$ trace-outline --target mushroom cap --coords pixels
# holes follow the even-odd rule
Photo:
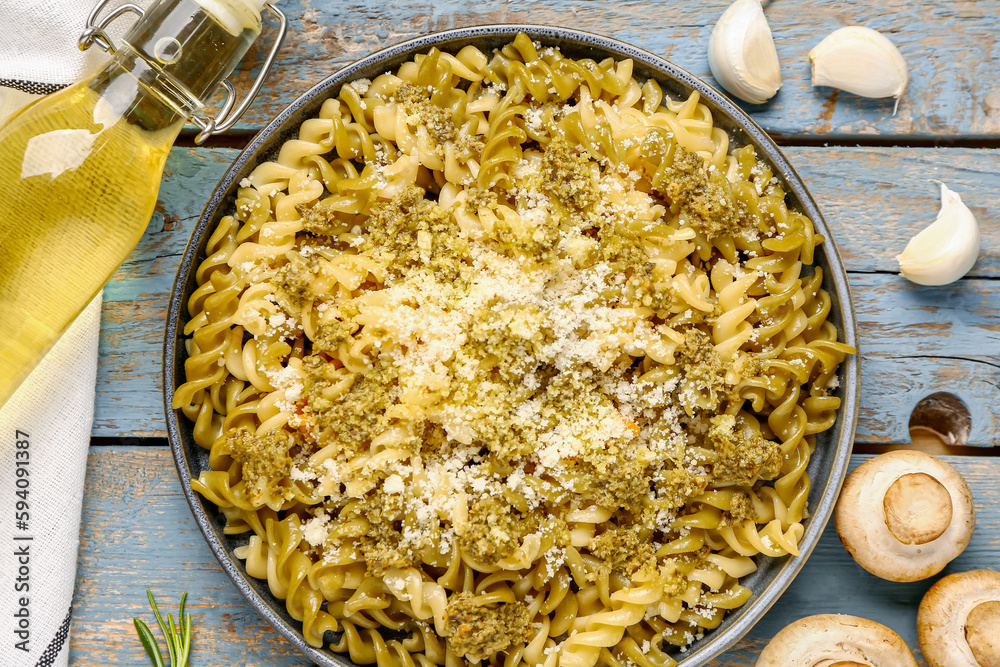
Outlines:
[[[803,618],[790,624],[777,633],[761,653],[755,667],[826,667],[832,665],[876,665],[880,667],[916,667],[917,664],[905,642],[894,631],[879,623],[866,619],[848,615],[830,614],[820,614]]]
[[[940,459],[918,451],[901,450],[886,453],[864,462],[847,477],[834,512],[837,533],[845,547],[856,561],[870,573],[890,581],[917,581],[934,575],[965,550],[973,533],[975,521],[971,491],[959,472]]]
[[[936,582],[928,591],[921,602],[917,618],[918,641],[930,667],[994,667],[1000,664],[1000,638],[996,631],[1000,623],[1000,572],[989,570],[974,570],[949,575]]]

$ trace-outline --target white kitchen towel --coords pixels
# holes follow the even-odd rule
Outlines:
[[[101,302],[99,294],[52,348],[0,411],[0,591],[0,664],[4,667],[65,667],[68,663],[69,647],[68,636],[75,579],[85,472],[93,418]]]
[[[84,53],[77,48],[77,39],[85,29],[88,16],[97,0],[0,0],[0,24],[4,27],[3,38],[0,42],[0,91],[13,98],[22,98],[10,93],[11,89],[34,95],[48,94],[80,79],[91,71],[108,56],[94,45]],[[115,43],[134,21],[134,14],[129,13],[110,24],[107,31]],[[106,15],[122,2],[112,0],[101,14]],[[6,115],[0,109],[0,116]],[[144,6],[149,2],[139,2]]]
[[[0,411],[0,667],[64,667],[68,664],[71,609],[75,580],[84,479],[93,418],[101,299],[100,294],[82,313]],[[94,70],[107,55],[95,47],[81,53],[76,44],[93,4],[88,0],[0,0],[0,22],[4,29],[0,45],[0,119],[39,96],[67,86]],[[121,19],[109,32],[118,39],[132,19]]]

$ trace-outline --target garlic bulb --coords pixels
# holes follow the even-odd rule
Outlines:
[[[942,202],[940,211],[935,221],[911,239],[902,253],[895,258],[899,261],[902,275],[913,282],[924,285],[944,285],[959,279],[967,273],[975,263],[979,253],[980,239],[978,224],[974,216],[958,195],[941,184]]]
[[[749,103],[762,104],[775,95],[781,85],[780,68],[772,37],[759,0],[736,0],[723,14],[713,28],[709,43],[709,64],[713,75],[729,93]]]
[[[894,97],[898,100],[909,83],[908,67],[902,55],[894,44],[882,34],[869,28],[858,26],[839,28],[821,41],[809,54],[812,67],[812,85],[817,86],[831,86],[858,95],[871,98]]]

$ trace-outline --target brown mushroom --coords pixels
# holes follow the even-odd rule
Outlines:
[[[822,614],[806,617],[792,623],[777,633],[761,653],[755,667],[916,667],[917,664],[905,642],[894,631],[879,623],[866,619],[848,615]]]
[[[928,590],[920,604],[917,620],[919,644],[930,667],[1000,667],[1000,572],[989,570],[975,570],[950,575],[941,579]]]
[[[893,581],[917,581],[937,574],[951,561],[964,551],[971,538],[975,523],[971,493],[964,479],[952,466],[937,458],[919,451],[893,451],[866,461],[847,477],[836,506],[834,515],[837,533],[845,547],[862,567],[876,576]]]

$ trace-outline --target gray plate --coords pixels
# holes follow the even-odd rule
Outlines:
[[[845,270],[821,212],[792,166],[760,127],[726,97],[696,77],[657,56],[623,42],[581,31],[533,25],[493,25],[446,31],[411,40],[373,54],[329,76],[287,107],[252,140],[219,182],[201,216],[184,255],[173,290],[166,325],[163,386],[169,438],[181,484],[196,521],[221,566],[250,605],[302,652],[323,667],[354,666],[347,656],[309,646],[303,639],[299,623],[290,617],[283,602],[271,595],[266,582],[248,577],[232,550],[246,540],[223,535],[224,518],[217,508],[193,492],[190,480],[209,468],[207,452],[194,443],[191,423],[171,407],[174,388],[183,382],[184,345],[183,328],[189,318],[185,304],[196,286],[195,269],[205,257],[205,245],[219,218],[234,211],[238,184],[260,163],[275,158],[282,142],[295,137],[301,122],[317,114],[323,101],[338,94],[341,85],[359,78],[374,78],[434,46],[453,53],[472,43],[486,53],[509,42],[521,31],[545,45],[556,46],[569,58],[633,58],[636,79],[654,78],[669,97],[684,99],[695,89],[712,111],[716,124],[726,131],[735,145],[753,144],[759,156],[765,157],[787,185],[787,203],[810,217],[826,242],[817,250],[816,264],[824,269],[824,285],[833,301],[829,320],[837,327],[842,341],[857,347],[856,323]],[[701,666],[734,644],[771,607],[803,566],[829,519],[848,465],[858,410],[859,356],[851,355],[841,367],[838,394],[844,402],[833,428],[819,435],[817,447],[808,468],[812,483],[800,557],[757,558],[759,569],[741,582],[755,593],[746,605],[730,613],[721,626],[676,657],[684,667]]]

